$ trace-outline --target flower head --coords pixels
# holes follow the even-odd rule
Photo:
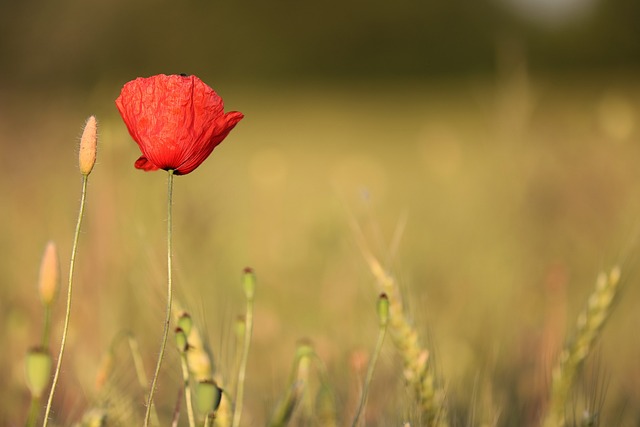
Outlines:
[[[143,155],[134,163],[136,168],[148,171],[161,169],[174,171],[176,175],[188,174],[198,167],[222,141],[244,116],[239,112],[224,113],[223,100],[215,91],[195,76],[175,75],[157,75],[147,78],[138,78],[125,84],[120,95],[116,100],[116,105],[132,137],[138,145]]]
[[[85,125],[81,139],[79,153],[79,162],[80,172],[87,177],[91,172],[96,161],[97,141],[97,122],[95,116],[90,116]]]

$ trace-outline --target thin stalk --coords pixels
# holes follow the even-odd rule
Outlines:
[[[32,427],[36,425],[39,412],[40,412],[40,406],[41,398],[38,396],[32,396],[29,409],[27,421],[25,425],[28,427]],[[51,324],[51,308],[49,304],[45,304],[44,328],[43,329],[42,347],[47,348],[49,343]]]
[[[173,183],[174,174],[173,170],[169,170],[168,175],[167,194],[168,192],[167,203],[167,284],[167,297],[166,312],[164,324],[164,329],[160,351],[157,363],[148,398],[143,426],[148,427],[153,401],[153,397],[155,393],[157,385],[157,381],[163,360],[168,336],[171,316],[172,298],[173,293],[172,278],[172,205]]]
[[[52,405],[53,398],[58,381],[66,343],[69,326],[71,310],[71,304],[73,284],[73,277],[75,265],[75,259],[77,251],[80,232],[82,221],[84,214],[87,189],[88,175],[82,175],[82,187],[80,205],[75,231],[70,261],[67,298],[66,311],[60,348],[55,371],[44,416],[43,427],[47,426]]]
[[[33,396],[31,400],[28,414],[28,418],[26,424],[27,427],[32,427],[36,425],[38,415],[40,411],[40,403],[41,399],[39,397]]]
[[[232,427],[239,427],[243,406],[243,397],[247,363],[252,333],[253,315],[253,295],[247,296],[247,303],[245,319],[245,326],[244,343],[242,357],[238,374],[238,379]]]
[[[49,304],[45,304],[45,315],[43,333],[42,345],[44,349],[45,348],[48,347],[50,335],[51,325],[51,308]]]
[[[386,325],[381,325],[373,355],[368,367],[360,402],[351,427],[356,427],[364,410],[366,403],[374,371],[386,334],[387,329]]]
[[[148,383],[148,379],[144,369],[142,358],[139,349],[138,341],[132,333],[127,333],[127,339],[130,351],[134,364],[137,379],[139,383],[144,390]],[[151,417],[153,421],[154,425],[159,425],[159,421],[155,407],[152,402],[152,410]]]
[[[191,390],[189,382],[189,370],[186,351],[182,351],[181,354],[181,360],[183,377],[184,391],[187,408],[188,419],[190,427],[196,427],[195,418],[193,409],[192,398]]]

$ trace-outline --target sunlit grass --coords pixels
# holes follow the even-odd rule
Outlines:
[[[367,354],[376,340],[375,302],[378,292],[349,221],[353,218],[362,228],[369,249],[398,280],[407,311],[446,386],[450,415],[466,426],[497,418],[497,425],[537,425],[548,392],[554,360],[589,295],[597,272],[634,256],[631,248],[640,210],[639,130],[632,119],[640,115],[639,86],[602,81],[587,85],[561,86],[533,83],[524,109],[487,83],[466,82],[440,87],[431,85],[268,89],[228,87],[221,94],[235,93],[227,108],[240,109],[248,116],[205,165],[187,177],[177,177],[174,215],[175,277],[180,289],[178,297],[202,330],[217,367],[229,382],[234,363],[234,321],[245,309],[238,275],[249,264],[261,279],[255,302],[253,339],[247,368],[242,425],[264,425],[289,385],[289,374],[299,338],[308,338],[327,369],[328,380],[336,396],[338,418],[350,423],[362,381],[350,364],[353,354]],[[164,174],[148,174],[132,169],[137,149],[118,120],[108,93],[98,104],[102,111],[87,111],[82,103],[40,109],[29,103],[0,118],[0,154],[9,160],[0,189],[6,209],[0,210],[0,320],[7,349],[0,354],[0,377],[4,379],[0,417],[21,425],[30,401],[24,385],[22,362],[26,349],[38,341],[42,324],[37,297],[37,268],[44,244],[51,239],[59,243],[62,265],[68,264],[78,181],[73,139],[87,114],[96,113],[101,121],[101,152],[89,184],[91,193],[83,229],[83,261],[77,267],[72,324],[53,419],[68,426],[99,401],[94,383],[101,359],[115,336],[127,329],[135,335],[149,376],[155,359],[164,307]],[[636,361],[640,345],[632,336],[638,318],[633,274],[598,342],[596,368],[608,379],[602,420],[635,420],[640,410]],[[402,382],[402,366],[390,341],[382,351],[368,400],[366,425],[397,425],[416,416],[416,407]],[[142,394],[130,357],[122,347],[109,399],[118,402],[120,420],[143,411]],[[163,365],[163,383],[157,399],[161,419],[169,419],[182,381],[179,357],[174,351]],[[52,342],[59,340],[62,309],[53,310]],[[18,126],[31,113],[41,119],[28,127]]]

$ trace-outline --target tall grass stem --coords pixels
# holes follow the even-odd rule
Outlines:
[[[73,277],[78,244],[82,221],[84,214],[87,189],[88,175],[82,175],[82,185],[80,205],[75,231],[70,261],[68,281],[67,302],[62,336],[60,348],[55,370],[44,416],[43,427],[48,426],[49,417],[51,410],[53,399],[58,381],[66,343],[70,321],[72,293],[73,287]]]
[[[364,410],[373,376],[374,370],[385,339],[387,328],[387,322],[381,323],[376,344],[373,355],[368,367],[362,392],[362,395],[351,427],[356,427]]]
[[[183,377],[183,381],[185,400],[186,401],[188,418],[190,427],[196,427],[195,418],[193,409],[191,388],[190,387],[190,379],[189,368],[187,358],[186,351],[181,351],[181,362]]]
[[[167,275],[167,297],[166,310],[163,335],[159,354],[148,398],[143,426],[148,427],[153,402],[153,398],[157,387],[157,382],[164,356],[168,336],[171,317],[171,312],[173,292],[172,275],[172,211],[173,183],[174,175],[173,170],[169,170],[167,184]]]
[[[247,302],[245,320],[245,325],[244,342],[241,361],[238,373],[238,378],[232,427],[237,427],[239,426],[243,408],[243,398],[246,373],[246,369],[252,333],[253,315],[253,292],[247,292]],[[245,275],[245,280],[253,280],[253,278],[248,279]],[[254,274],[249,271],[244,274]]]

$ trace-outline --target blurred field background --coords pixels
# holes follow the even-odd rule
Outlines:
[[[150,376],[162,331],[165,281],[165,173],[143,173],[132,168],[138,152],[112,104],[125,82],[139,76],[184,72],[198,75],[223,97],[228,110],[240,110],[247,116],[199,170],[176,179],[174,229],[177,297],[206,332],[220,372],[229,373],[233,347],[232,322],[245,309],[239,275],[247,264],[257,272],[256,323],[248,370],[244,425],[263,425],[285,388],[297,341],[308,337],[326,364],[337,399],[339,419],[351,420],[362,378],[351,363],[358,354],[369,353],[376,339],[375,303],[378,291],[356,242],[355,219],[372,250],[399,279],[407,308],[444,381],[454,425],[477,425],[497,415],[500,426],[535,425],[543,406],[553,360],[594,285],[597,272],[622,261],[626,284],[575,397],[605,395],[601,425],[636,425],[640,419],[640,355],[636,241],[640,210],[640,81],[637,73],[640,57],[640,6],[626,1],[555,2],[483,1],[473,7],[463,2],[279,2],[145,1],[83,2],[68,0],[46,3],[27,1],[0,5],[0,158],[4,159],[0,193],[0,331],[4,349],[0,354],[0,425],[22,425],[29,401],[23,378],[23,354],[40,340],[43,319],[36,289],[39,262],[48,239],[59,244],[64,286],[80,189],[76,153],[82,124],[91,113],[99,117],[99,160],[89,180],[88,208],[81,238],[71,329],[53,416],[60,425],[71,425],[99,401],[93,384],[100,359],[120,330],[130,330],[137,338]],[[399,425],[413,413],[396,352],[388,340],[372,385],[366,425]],[[165,363],[157,401],[165,419],[173,406],[181,377],[174,349]],[[125,352],[114,375],[139,417],[144,403]],[[55,312],[54,343],[58,342],[64,307],[62,297]]]

